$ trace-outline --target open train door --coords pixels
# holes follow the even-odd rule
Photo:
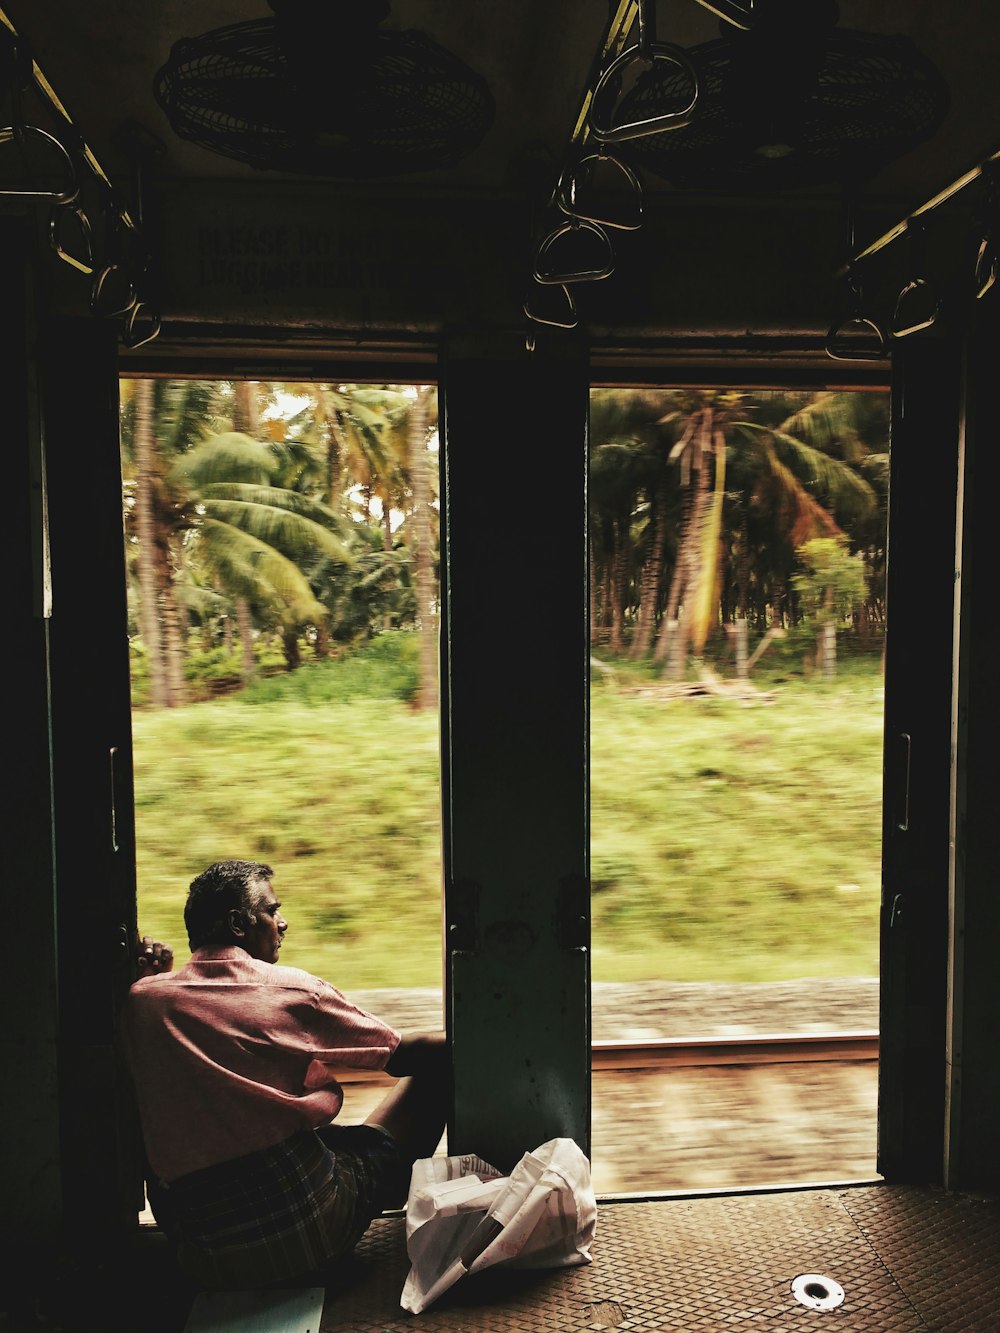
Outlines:
[[[897,343],[893,364],[887,579],[888,632],[886,645],[882,867],[880,1054],[878,1168],[888,1181],[937,1183],[942,1180],[946,1090],[946,1024],[948,981],[950,786],[956,518],[963,354],[958,339],[938,336]]]
[[[45,447],[52,602],[49,637],[58,981],[58,1071],[64,1220],[80,1262],[92,1251],[106,1258],[109,1248],[133,1233],[142,1203],[141,1154],[131,1093],[116,1056],[116,1014],[131,982],[136,913],[130,682],[118,410],[118,326],[112,321],[53,317],[40,327],[39,388]]]

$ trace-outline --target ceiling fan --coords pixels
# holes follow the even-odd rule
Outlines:
[[[649,58],[626,90],[616,80],[599,81],[591,111],[591,125],[606,123],[615,139],[614,125],[626,127],[617,137],[616,154],[681,188],[755,192],[825,184],[860,185],[887,164],[935,133],[951,104],[948,87],[938,69],[907,38],[838,29],[839,10],[836,0],[755,0],[739,28],[731,20],[733,6],[721,9],[723,37],[690,48],[672,58]],[[659,132],[628,133],[628,127],[654,126],[664,124]]]
[[[422,31],[389,31],[379,26],[389,13],[389,0],[268,0],[274,17],[234,24],[178,41],[154,79],[154,94],[176,134],[214,152],[257,168],[311,175],[361,179],[451,167],[476,148],[492,124],[495,106],[485,79]]]

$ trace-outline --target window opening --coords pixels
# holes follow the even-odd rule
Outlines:
[[[437,395],[435,386],[140,378],[121,383],[121,422],[133,710],[138,916],[141,930],[173,945],[179,963],[188,957],[181,909],[190,879],[217,859],[246,858],[271,864],[290,926],[281,961],[319,974],[397,1027],[441,1027],[441,848],[437,678],[438,558]]]
[[[717,388],[593,388],[590,427],[591,815],[595,1184],[608,1191],[726,1188],[875,1177],[883,684],[889,402],[883,392]],[[846,1032],[859,1039],[851,1048],[829,1039]],[[744,1038],[780,1038],[743,1047]]]

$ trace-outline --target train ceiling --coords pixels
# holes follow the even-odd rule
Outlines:
[[[912,205],[1000,147],[1000,15],[988,0],[947,7],[932,0],[764,0],[662,0],[630,9],[612,0],[503,0],[353,0],[170,0],[144,7],[115,0],[0,0],[0,7],[29,45],[34,59],[108,172],[126,172],[139,152],[152,156],[159,177],[254,180],[296,175],[377,180],[403,189],[504,192],[558,169],[574,146],[595,145],[592,120],[581,137],[581,113],[617,12],[620,41],[603,63],[642,37],[633,15],[646,17],[646,61],[627,59],[618,87],[604,85],[601,123],[605,128],[674,113],[689,99],[688,56],[702,81],[695,122],[608,147],[641,172],[647,190],[755,192],[788,189],[840,191],[839,168],[792,173],[781,143],[762,172],[734,171],[726,136],[804,97],[801,85],[822,76],[827,86],[827,149],[859,160],[857,175],[867,195]],[[883,107],[864,113],[885,142],[850,145],[850,117],[838,109],[844,88],[883,78],[900,123],[890,124]],[[292,117],[314,127],[289,148],[274,147],[271,122],[289,123],[287,91],[273,75],[297,67],[305,94]],[[805,12],[826,30],[820,40],[796,44],[795,29]],[[252,144],[239,122],[250,83],[254,115],[263,127]],[[755,19],[749,33],[730,20],[744,11]],[[231,34],[228,57],[219,42],[220,30]],[[355,137],[352,152],[345,147],[345,123]]]

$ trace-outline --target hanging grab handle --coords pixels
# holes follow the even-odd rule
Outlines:
[[[848,272],[847,286],[853,298],[850,310],[846,317],[831,326],[828,332],[825,346],[826,354],[837,361],[861,361],[882,359],[887,355],[888,339],[884,329],[872,318],[864,314],[861,286],[856,274]]]
[[[625,68],[643,59],[638,47],[627,48],[601,74],[594,89],[590,107],[588,126],[593,137],[600,143],[617,143],[686,126],[692,119],[699,96],[699,83],[697,73],[683,49],[673,44],[657,43],[649,46],[649,64],[670,63],[679,67],[690,83],[690,96],[686,105],[677,111],[664,112],[649,118],[617,124],[613,123],[613,105],[609,117],[605,120],[602,115],[602,95]]]
[[[564,285],[568,283],[600,280],[610,276],[614,269],[614,258],[609,239],[604,231],[596,223],[574,220],[561,223],[543,239],[536,252],[532,275],[536,282],[547,285]],[[601,251],[599,261],[574,259],[572,255],[567,256],[569,263],[564,263],[561,270],[546,266],[546,260],[551,260],[551,253],[554,247],[565,249],[565,245],[559,247],[566,237],[585,237],[596,237]]]
[[[567,286],[539,284],[536,282],[533,291],[526,296],[523,305],[524,314],[535,323],[558,328],[569,329],[575,328],[579,321],[576,305],[572,294]],[[561,298],[551,299],[561,292]],[[540,305],[540,301],[545,301],[545,306]]]
[[[684,49],[672,43],[660,43],[655,40],[655,0],[638,0],[638,42],[622,51],[600,74],[591,96],[588,117],[588,129],[599,143],[616,143],[685,126],[692,118],[699,96],[699,77]],[[614,125],[614,113],[620,93],[620,75],[634,63],[642,63],[651,69],[658,64],[670,64],[678,67],[690,85],[690,96],[686,105],[675,111],[665,112],[643,119]],[[603,117],[605,100],[609,103],[607,120]]]
[[[161,324],[161,316],[146,302],[138,298],[128,312],[125,330],[122,336],[123,345],[131,349],[138,348],[154,340],[159,335]]]
[[[602,151],[585,155],[563,171],[556,186],[555,203],[564,214],[579,221],[622,230],[637,230],[642,226],[644,207],[644,194],[642,182],[636,172],[626,163],[609,153]],[[592,184],[596,173],[603,164],[608,164],[624,178],[631,192],[635,210],[632,215],[622,212],[616,213],[610,209],[596,209],[596,199],[588,203],[587,186]]]
[[[61,140],[47,131],[26,122],[22,107],[22,97],[32,83],[34,74],[34,62],[28,47],[4,28],[1,34],[11,79],[11,124],[0,129],[0,150],[6,158],[14,151],[19,152],[26,170],[25,188],[18,188],[17,183],[0,186],[0,197],[44,201],[59,205],[71,204],[78,198],[80,184],[72,156]],[[45,188],[27,185],[32,173],[54,177],[58,183]],[[15,145],[13,150],[5,145]]]
[[[49,238],[51,247],[59,258],[83,274],[91,276],[94,272],[92,230],[87,214],[75,203],[53,209],[49,225]],[[70,218],[75,219],[76,234],[71,248],[66,247],[72,235],[72,226],[67,222]]]
[[[60,205],[68,205],[75,201],[79,193],[79,184],[72,159],[66,148],[58,138],[37,126],[14,124],[0,129],[0,150],[4,145],[13,144],[22,152],[25,161],[29,155],[29,144],[40,144],[44,153],[54,156],[54,165],[48,169],[64,177],[64,185],[46,189],[32,188],[0,187],[0,197],[45,201]],[[41,157],[39,152],[36,162],[31,167],[31,171],[40,172]]]

